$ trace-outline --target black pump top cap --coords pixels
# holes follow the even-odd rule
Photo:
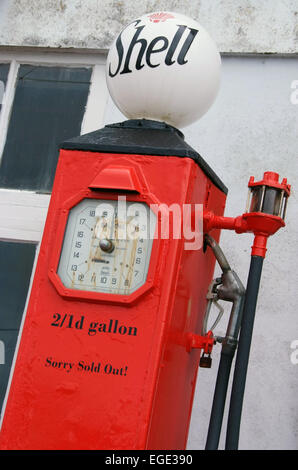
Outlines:
[[[70,150],[79,150],[123,154],[136,154],[141,155],[187,157],[193,159],[216,186],[227,195],[228,190],[219,178],[200,155],[191,147],[185,142],[183,133],[174,127],[162,122],[144,119],[137,119],[135,120],[127,120],[119,123],[107,125],[103,128],[90,133],[72,138],[62,143],[60,148]]]

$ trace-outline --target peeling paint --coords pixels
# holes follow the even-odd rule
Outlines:
[[[221,52],[244,53],[297,53],[298,16],[296,0],[285,0],[281,2],[250,0],[202,0],[194,2],[186,0],[146,0],[139,2],[128,0],[84,0],[46,0],[42,2],[38,0],[2,0],[0,4],[0,45],[5,46],[29,46],[96,49],[107,50],[114,38],[125,25],[138,16],[157,10],[167,10],[185,14],[199,21],[209,32],[216,42]]]

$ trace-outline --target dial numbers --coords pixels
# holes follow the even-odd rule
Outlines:
[[[58,269],[58,274],[65,287],[73,289],[129,295],[145,283],[148,271],[153,239],[149,235],[155,232],[156,216],[146,204],[126,201],[124,211],[117,201],[111,200],[107,201],[92,199],[84,199],[70,211],[64,238]]]

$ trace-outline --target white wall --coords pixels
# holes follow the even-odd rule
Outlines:
[[[140,1],[49,0],[42,2],[23,0],[1,0],[0,5],[0,46],[5,47],[78,48],[87,52],[95,49],[106,50],[114,36],[130,20],[146,12],[163,9],[185,13],[199,20],[215,39],[221,52],[230,53],[236,57],[224,57],[221,90],[213,107],[200,121],[183,130],[187,142],[197,150],[221,178],[229,189],[226,215],[233,216],[241,214],[245,207],[248,180],[251,175],[261,179],[264,171],[271,170],[288,179],[293,188],[286,220],[287,226],[269,240],[259,296],[243,412],[240,445],[241,449],[298,449],[298,411],[297,406],[298,366],[291,363],[291,342],[298,339],[298,321],[296,304],[298,227],[297,215],[298,161],[298,104],[291,103],[291,83],[298,78],[297,44],[298,40],[298,6],[295,0],[260,1],[254,0],[148,1]],[[216,345],[212,370],[200,369],[188,444],[189,449],[204,449],[220,348]],[[231,264],[245,284],[249,267],[251,236],[222,233],[221,244]],[[106,124],[124,119],[110,100],[105,116]],[[282,58],[259,55],[265,52],[288,56]],[[223,333],[225,329],[222,325],[217,334]],[[253,57],[244,57],[248,52]]]
[[[290,360],[292,341],[298,339],[298,321],[296,303],[298,236],[297,211],[298,165],[297,153],[298,145],[298,106],[290,103],[291,83],[298,74],[297,59],[227,58],[223,61],[223,77],[220,95],[210,112],[197,125],[185,130],[186,138],[195,145],[228,186],[229,191],[226,215],[236,216],[244,210],[247,192],[246,188],[249,175],[261,179],[264,171],[270,170],[278,172],[281,177],[287,177],[293,188],[289,203],[285,227],[269,240],[259,295],[242,418],[240,449],[298,449],[298,412],[297,401],[298,379],[298,365],[293,365]],[[209,391],[215,382],[216,362],[212,371],[200,370],[189,442],[190,448],[200,448],[204,445],[211,399]],[[221,239],[221,244],[230,262],[245,284],[247,277],[252,236],[224,232]]]
[[[137,17],[145,13],[160,10],[167,10],[187,14],[200,22],[206,28],[218,45],[221,52],[244,53],[297,53],[298,26],[297,22],[298,6],[296,0],[142,0],[5,0],[0,0],[0,44],[12,46],[50,47],[69,48],[98,49],[104,50],[109,47],[112,40],[122,27]]]

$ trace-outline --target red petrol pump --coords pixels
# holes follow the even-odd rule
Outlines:
[[[285,205],[291,190],[284,179],[280,184],[277,173],[266,172],[262,181],[250,180],[252,199],[246,213],[236,218],[223,217],[227,188],[200,155],[185,142],[183,134],[172,124],[175,114],[182,123],[205,112],[213,98],[208,86],[215,87],[207,77],[202,85],[204,102],[200,110],[196,105],[187,113],[175,109],[175,98],[167,115],[164,110],[152,108],[152,93],[145,108],[140,99],[132,103],[134,119],[108,125],[96,131],[70,139],[61,145],[55,180],[29,301],[3,417],[0,438],[0,449],[185,449],[198,367],[210,367],[212,348],[215,342],[222,342],[222,353],[206,448],[215,448],[218,442],[229,374],[240,331],[238,369],[242,374],[234,375],[236,407],[240,412],[253,318],[250,322],[250,336],[242,320],[254,314],[258,284],[247,288],[251,294],[244,299],[245,289],[225,258],[218,244],[221,229],[232,229],[238,233],[251,232],[255,235],[253,258],[264,258],[267,237],[284,225]],[[124,79],[124,87],[128,88],[134,61],[136,71],[154,71],[162,63],[156,58],[164,54],[164,68],[190,66],[192,49],[200,38],[208,51],[206,67],[216,72],[218,65],[217,54],[212,65],[213,46],[208,43],[203,30],[179,15],[161,12],[134,21],[117,39],[115,45],[116,62],[107,60],[111,79]],[[220,299],[233,303],[226,338],[215,337],[207,321],[210,304]],[[240,418],[231,400],[232,428],[237,430]],[[169,23],[172,36],[148,27],[149,20],[152,27]],[[212,281],[216,259],[223,272],[221,278]],[[195,50],[195,54],[204,70],[204,59]],[[125,107],[129,101],[118,98],[114,101]],[[157,105],[163,107],[162,96]],[[156,119],[155,113],[166,118]],[[242,335],[248,344],[243,346]],[[126,33],[131,40],[126,44]]]
[[[61,150],[56,176],[20,346],[1,431],[1,448],[44,449],[179,449],[185,448],[200,351],[191,347],[190,338],[201,339],[197,333],[201,331],[208,287],[211,281],[215,260],[211,252],[184,249],[185,239],[140,238],[116,241],[115,233],[122,221],[115,211],[118,195],[126,195],[127,225],[132,220],[136,229],[139,215],[132,211],[144,209],[145,222],[153,204],[179,205],[199,203],[218,214],[223,213],[227,189],[197,154],[185,144],[180,133],[170,126],[150,121],[128,121],[72,140],[64,144]],[[116,247],[100,247],[100,240],[96,236],[97,224],[111,224],[114,236],[108,238]],[[152,223],[160,224],[157,213]],[[109,153],[104,149],[108,141]]]

